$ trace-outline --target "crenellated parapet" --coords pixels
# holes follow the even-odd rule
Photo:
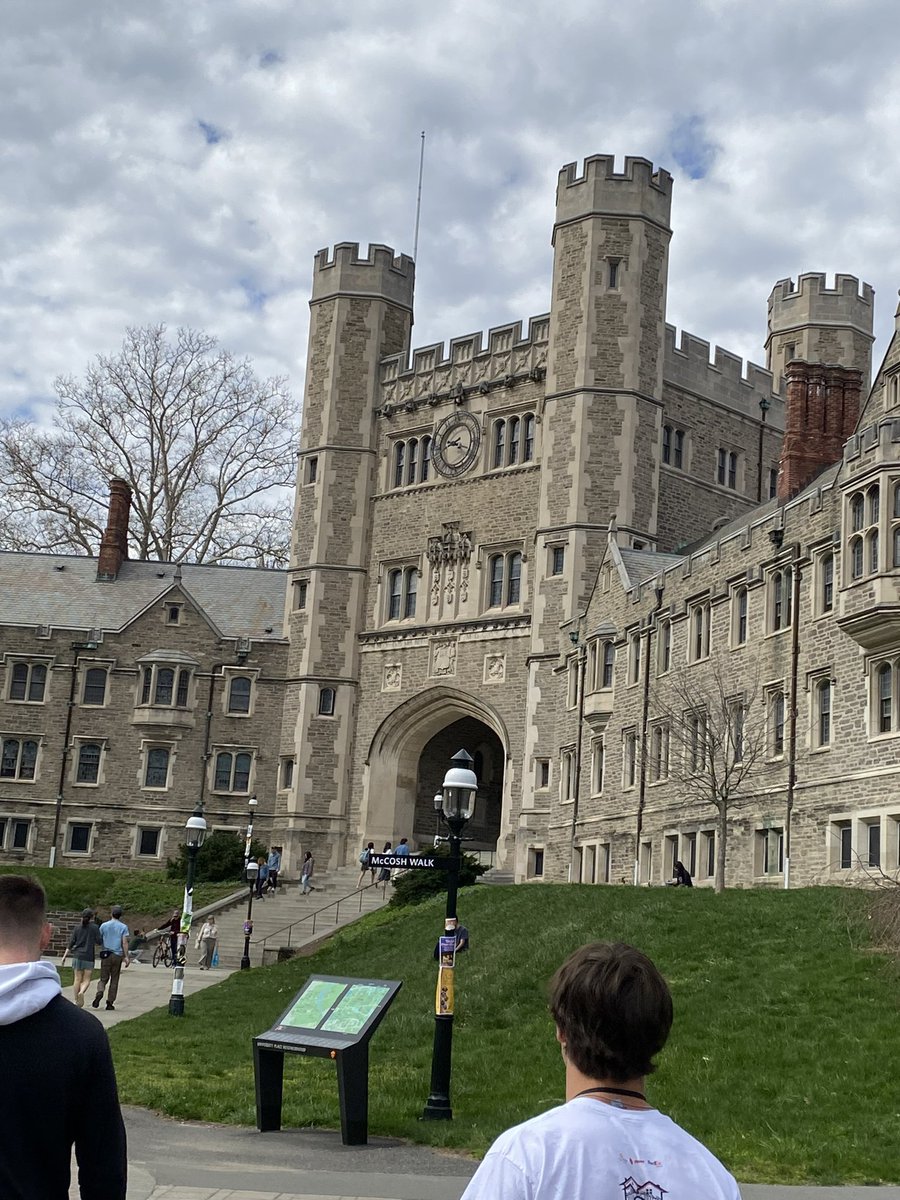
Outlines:
[[[398,306],[412,308],[414,291],[415,265],[412,258],[404,254],[397,255],[391,247],[380,244],[371,244],[366,255],[361,257],[359,243],[345,242],[334,246],[332,250],[322,249],[315,255],[311,304],[337,296],[379,296]]]
[[[711,347],[709,342],[682,330],[679,342],[676,328],[667,324],[665,330],[664,383],[702,398],[714,401],[758,420],[762,404],[767,405],[767,422],[776,428],[782,428],[784,421],[784,399],[774,391],[773,378],[769,371],[717,346]]]
[[[874,303],[874,288],[850,274],[836,274],[834,287],[828,287],[825,273],[811,272],[799,275],[796,286],[791,278],[780,279],[775,285],[768,299],[770,317],[779,312],[803,314],[805,320],[820,321],[841,312],[845,313],[858,312],[865,318]]]
[[[625,157],[623,171],[616,171],[614,155],[595,155],[585,159],[580,175],[576,163],[568,163],[559,173],[556,202],[556,225],[591,215],[618,215],[628,217],[638,213],[668,228],[670,216],[672,192],[672,176],[664,169],[655,169],[652,163],[641,157]]]
[[[549,314],[531,317],[524,337],[522,323],[518,321],[490,329],[486,336],[479,332],[452,339],[446,349],[443,342],[415,349],[408,366],[406,355],[399,354],[383,359],[379,366],[383,402],[381,413],[389,417],[397,408],[413,408],[423,404],[435,405],[447,401],[462,403],[471,392],[486,394],[494,389],[512,388],[525,381],[542,382],[546,372],[546,355],[549,332]]]
[[[871,376],[871,347],[874,340],[874,289],[853,275],[836,274],[833,287],[828,286],[825,274],[815,272],[800,275],[796,283],[788,277],[777,282],[768,299],[768,329],[766,343],[767,366],[772,370],[778,389],[782,390],[787,365],[795,357],[807,362],[859,370],[866,386]]]

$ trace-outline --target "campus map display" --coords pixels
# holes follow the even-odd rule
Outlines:
[[[273,1028],[273,1032],[279,1030],[306,1030],[320,1035],[333,1034],[355,1037],[361,1035],[385,1007],[397,989],[396,985],[386,981],[354,980],[312,976]]]

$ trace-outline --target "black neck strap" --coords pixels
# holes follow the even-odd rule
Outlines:
[[[602,1093],[628,1097],[638,1099],[646,1102],[646,1096],[641,1092],[627,1089],[612,1087],[590,1087],[576,1094],[575,1098],[585,1095],[595,1093]]]

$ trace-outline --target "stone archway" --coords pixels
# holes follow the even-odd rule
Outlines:
[[[474,696],[445,687],[436,687],[407,701],[386,718],[372,740],[365,767],[359,831],[362,838],[374,841],[379,849],[385,841],[407,836],[414,846],[431,846],[436,824],[432,799],[443,779],[453,753],[464,747],[481,766],[479,801],[468,834],[476,839],[472,847],[493,850],[505,829],[510,808],[508,771],[509,738],[503,721],[493,709]]]

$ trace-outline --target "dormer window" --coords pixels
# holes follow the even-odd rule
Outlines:
[[[179,604],[168,604],[167,611],[166,621],[168,625],[180,625],[182,606]]]

